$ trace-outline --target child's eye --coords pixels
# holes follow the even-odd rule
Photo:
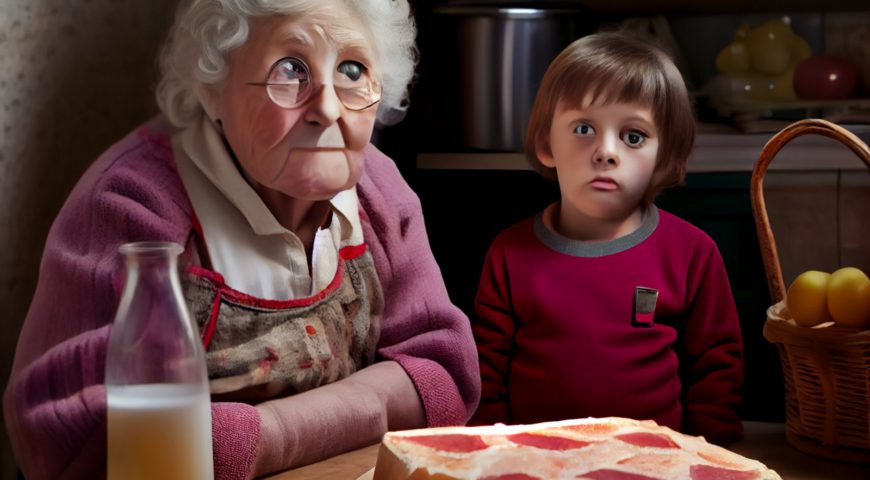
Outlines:
[[[632,130],[623,134],[623,141],[628,145],[634,147],[638,147],[643,144],[647,137],[646,135],[636,130]]]
[[[577,125],[574,130],[574,133],[581,136],[594,135],[595,131],[593,127],[584,122]]]

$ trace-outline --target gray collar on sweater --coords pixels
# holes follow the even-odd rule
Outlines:
[[[547,210],[538,214],[534,221],[534,232],[536,236],[543,244],[560,253],[577,257],[600,257],[618,253],[638,245],[650,236],[658,226],[659,218],[658,209],[652,204],[649,211],[640,227],[636,230],[629,234],[609,241],[599,242],[578,241],[563,236],[556,232],[545,224],[544,215]]]

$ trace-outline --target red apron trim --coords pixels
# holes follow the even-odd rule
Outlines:
[[[228,300],[241,305],[277,310],[309,306],[320,301],[340,287],[343,277],[342,262],[359,258],[366,250],[366,244],[341,248],[339,252],[340,260],[336,274],[327,287],[311,296],[286,300],[275,300],[259,298],[234,289],[226,285],[224,277],[217,272],[195,265],[188,266],[186,270],[193,275],[205,278],[215,284],[222,296]]]
[[[333,279],[327,287],[312,296],[286,300],[277,300],[265,299],[253,296],[224,285],[221,289],[226,298],[236,303],[260,308],[277,310],[309,306],[320,301],[340,287],[343,277],[342,262],[339,262],[337,272]]]
[[[366,245],[364,242],[363,244],[343,247],[339,251],[339,255],[341,259],[346,260],[351,260],[356,258],[362,255],[366,250]]]
[[[192,227],[195,233],[195,237],[197,240],[197,246],[199,247],[201,260],[204,267],[210,268],[212,264],[209,251],[205,242],[205,238],[202,226],[195,212],[192,212]]]
[[[215,284],[218,288],[223,289],[225,286],[225,281],[223,277],[220,273],[210,270],[201,266],[194,265],[190,265],[185,268],[187,272],[199,277],[203,277]]]
[[[213,303],[212,310],[208,322],[205,327],[202,337],[203,347],[207,349],[213,337],[216,327],[217,319],[220,307],[221,294],[221,290],[218,290],[215,296],[215,299]]]

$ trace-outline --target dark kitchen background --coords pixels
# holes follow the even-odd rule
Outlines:
[[[805,116],[821,116],[849,124],[867,140],[870,87],[870,4],[865,0],[741,0],[719,1],[668,0],[484,1],[411,1],[418,22],[420,61],[407,115],[402,123],[377,130],[374,142],[393,158],[421,199],[432,246],[453,300],[469,314],[485,250],[498,231],[535,213],[558,197],[556,186],[525,168],[520,150],[526,117],[543,70],[557,52],[575,38],[602,29],[629,28],[672,50],[697,100],[701,130],[686,185],[663,194],[657,203],[707,231],[719,245],[727,267],[744,330],[746,365],[744,420],[783,421],[782,373],[775,347],[762,338],[762,328],[770,302],[749,205],[749,170],[766,138],[787,122]],[[0,301],[3,311],[0,345],[0,384],[5,388],[19,330],[36,283],[43,245],[51,223],[76,180],[98,154],[157,111],[153,98],[157,52],[178,0],[90,0],[82,3],[51,0],[5,0],[0,3],[0,235]],[[869,230],[864,210],[870,202],[870,183],[861,163],[832,142],[808,142],[800,148],[783,150],[782,171],[771,173],[770,216],[784,218],[778,227],[788,241],[779,246],[787,283],[798,272],[810,268],[832,271],[838,264],[851,264],[870,272]],[[859,85],[848,98],[829,103],[795,104],[780,110],[757,98],[739,108],[709,100],[723,97],[715,59],[744,23],[754,28],[784,16],[814,54],[833,53],[848,56],[859,75]],[[0,428],[0,479],[15,479],[16,469],[3,424]]]
[[[704,229],[717,243],[724,258],[744,331],[746,377],[742,415],[745,420],[784,421],[783,379],[777,349],[761,336],[770,301],[749,199],[750,169],[763,144],[778,128],[797,118],[827,114],[828,110],[797,109],[778,116],[747,119],[744,114],[722,115],[707,104],[702,92],[717,78],[715,59],[743,23],[754,27],[788,15],[793,32],[805,39],[814,53],[829,52],[839,38],[858,27],[870,28],[870,5],[865,2],[751,1],[707,2],[675,1],[577,1],[571,2],[443,1],[415,4],[419,33],[420,64],[407,118],[400,124],[383,130],[378,137],[379,146],[398,162],[401,170],[421,198],[432,247],[454,302],[470,315],[483,258],[490,241],[505,227],[536,213],[558,198],[557,186],[525,168],[521,152],[525,121],[540,79],[551,59],[572,40],[601,29],[631,28],[670,49],[696,98],[701,129],[724,145],[715,145],[717,156],[743,156],[733,165],[691,168],[685,185],[663,193],[655,203]],[[854,231],[850,245],[830,245],[837,231],[869,228],[859,211],[870,199],[870,186],[864,166],[857,157],[845,160],[845,170],[812,162],[801,171],[770,172],[768,206],[775,230],[794,245],[780,245],[785,282],[807,268],[834,270],[840,262],[870,270],[870,244]],[[857,116],[857,127],[866,143],[870,116]],[[846,150],[824,139],[817,145],[848,158]],[[870,98],[870,72],[865,72],[864,89],[853,96]],[[838,223],[825,230],[832,209],[840,213]],[[789,168],[787,157],[774,163]],[[786,148],[780,156],[786,157],[796,149]],[[857,111],[868,112],[866,99]]]

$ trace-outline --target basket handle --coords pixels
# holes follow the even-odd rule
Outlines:
[[[817,134],[829,137],[846,145],[870,167],[870,148],[851,132],[844,128],[828,121],[820,119],[804,119],[788,125],[770,139],[763,148],[752,172],[750,193],[754,218],[772,303],[777,303],[785,298],[786,291],[778,254],[766,209],[762,185],[764,176],[770,163],[774,157],[788,142],[797,137],[808,134]]]

